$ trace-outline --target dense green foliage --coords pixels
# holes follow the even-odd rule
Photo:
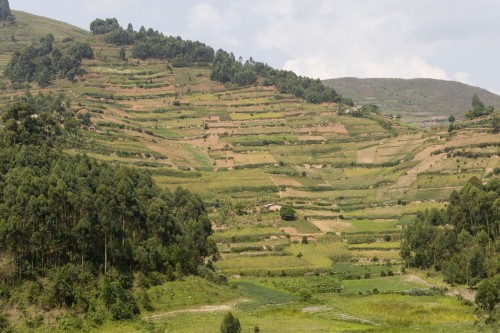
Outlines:
[[[230,54],[223,50],[218,50],[215,55],[213,66],[212,65],[211,79],[223,83],[230,82],[242,86],[254,84],[260,76],[263,80],[264,85],[271,86],[275,86],[282,93],[288,93],[312,103],[333,102],[337,102],[341,100],[341,96],[336,93],[333,89],[323,85],[320,80],[315,80],[310,78],[299,76],[290,71],[274,69],[268,65],[260,62],[256,62],[251,58],[243,64],[241,59],[236,61],[234,54]]]
[[[485,309],[491,311],[500,303],[500,274],[493,277],[483,280],[478,286],[478,290],[475,298],[476,302],[480,307]]]
[[[62,96],[54,98],[42,95],[36,97],[28,96],[25,102],[16,102],[8,106],[2,115],[3,129],[0,134],[0,261],[0,289],[34,281],[35,285],[31,302],[49,308],[65,306],[93,314],[101,301],[113,320],[131,318],[140,311],[131,292],[134,271],[145,275],[162,273],[166,278],[172,279],[185,274],[196,274],[205,257],[215,253],[215,245],[206,238],[213,232],[201,198],[179,188],[173,193],[160,190],[147,172],[102,163],[83,155],[71,156],[49,147],[68,129],[61,125],[61,119],[66,119]],[[49,283],[42,283],[43,278],[48,278]],[[53,106],[59,107],[59,111],[54,112]]]
[[[500,180],[496,178],[492,179],[487,185],[483,185],[477,178],[471,178],[460,192],[453,192],[446,210],[431,210],[424,213],[419,213],[414,224],[407,227],[401,247],[401,254],[408,265],[424,268],[433,267],[443,271],[446,281],[450,283],[466,283],[472,286],[487,277],[491,277],[500,273],[500,263],[498,254],[500,250]]]
[[[494,112],[494,107],[490,105],[491,106],[485,106],[485,105],[476,94],[474,94],[472,100],[472,110],[471,110],[465,114],[465,117],[470,119],[491,114]]]
[[[294,220],[296,216],[295,215],[295,209],[290,205],[283,205],[280,210],[280,217],[284,220],[291,221],[289,220]]]
[[[214,50],[202,43],[188,40],[183,40],[179,37],[165,36],[161,33],[151,28],[147,30],[142,26],[139,31],[134,31],[131,24],[128,25],[127,29],[123,29],[115,18],[109,18],[105,20],[99,19],[94,20],[90,25],[90,29],[94,35],[104,35],[104,40],[108,43],[118,45],[133,45],[132,56],[143,60],[148,58],[173,60],[180,63],[205,62],[213,62]]]
[[[37,42],[30,46],[14,53],[4,72],[5,76],[15,84],[35,82],[41,87],[46,87],[53,81],[55,77],[64,78],[74,81],[77,75],[83,74],[82,65],[82,58],[93,58],[93,51],[89,43],[81,42],[77,42],[62,49],[54,47],[54,36],[51,34],[41,38]]]
[[[225,316],[221,324],[220,331],[222,333],[240,333],[241,331],[241,326],[239,320],[233,316],[231,312],[228,312]]]

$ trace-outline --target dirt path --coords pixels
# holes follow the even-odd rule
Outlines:
[[[418,174],[426,172],[433,165],[446,156],[446,154],[431,155],[432,152],[442,148],[442,146],[432,146],[426,148],[419,153],[415,156],[414,160],[421,161],[418,165],[407,171],[405,175],[401,176],[398,180],[391,188],[394,189],[398,189],[409,188],[417,179]]]
[[[143,318],[146,320],[156,320],[161,319],[167,317],[185,313],[203,313],[222,312],[229,311],[235,308],[235,306],[241,303],[249,301],[247,299],[241,299],[231,303],[216,305],[205,305],[197,307],[177,310],[170,311],[156,314],[149,316]]]
[[[476,291],[475,290],[465,289],[450,289],[449,291],[445,293],[445,295],[451,297],[455,297],[459,295],[465,299],[474,302],[475,300]],[[424,279],[412,274],[408,275],[405,275],[405,279],[406,281],[418,283],[423,285],[426,287],[432,287],[432,285]]]
[[[409,275],[405,275],[403,279],[409,282],[413,282],[421,284],[424,286],[428,287],[432,287],[432,285],[430,283],[423,279],[415,275],[411,274]]]

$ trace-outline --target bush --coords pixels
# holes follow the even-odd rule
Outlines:
[[[280,213],[280,217],[284,220],[290,221],[295,219],[295,209],[290,205],[283,205],[281,208]]]
[[[306,290],[301,290],[299,294],[299,301],[302,302],[308,302],[312,299],[312,295],[310,291]]]
[[[241,326],[239,320],[233,316],[231,312],[228,312],[224,318],[221,324],[220,331],[222,333],[240,333],[241,331]]]

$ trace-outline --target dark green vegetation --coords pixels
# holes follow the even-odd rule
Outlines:
[[[453,284],[466,284],[472,287],[479,285],[475,300],[481,307],[492,312],[500,303],[499,289],[500,259],[500,180],[496,177],[484,186],[477,178],[471,178],[467,184],[458,192],[454,191],[451,195],[448,206],[446,210],[432,210],[417,214],[417,221],[405,229],[401,246],[401,254],[407,265],[423,268],[433,267],[438,271],[442,270],[446,282]]]
[[[15,22],[15,18],[12,14],[10,8],[10,6],[8,0],[0,0],[0,22],[5,22],[9,24],[14,24]]]
[[[252,85],[256,83],[258,78],[263,79],[263,86],[275,86],[280,93],[291,94],[299,98],[303,98],[308,102],[312,103],[333,102],[340,102],[342,98],[332,89],[323,85],[320,80],[314,80],[310,78],[298,76],[291,71],[277,70],[261,62],[256,62],[251,58],[243,64],[241,60],[237,61],[234,55],[230,54],[223,50],[218,50],[215,57],[210,76],[211,79],[222,83],[230,82],[242,86]]]
[[[233,316],[232,312],[228,312],[224,318],[221,324],[220,331],[222,333],[240,333],[241,331],[241,326],[239,320]]]
[[[215,254],[215,245],[206,238],[213,232],[201,198],[179,188],[173,193],[158,188],[148,172],[99,162],[84,155],[71,156],[49,146],[65,141],[63,135],[71,118],[61,105],[62,100],[41,96],[27,99],[32,103],[19,102],[9,105],[2,114],[3,129],[0,133],[0,170],[2,170],[0,204],[0,249],[1,253],[0,282],[2,302],[12,306],[18,291],[29,288],[29,304],[49,310],[56,308],[67,308],[97,324],[109,316],[114,319],[125,319],[135,317],[140,310],[131,291],[134,273],[140,272],[144,284],[152,278],[155,284],[164,279],[172,280],[186,274],[196,274],[205,257]],[[45,104],[60,106],[60,110],[54,116],[53,109],[43,110]]]
[[[253,61],[233,61],[229,52],[229,66],[213,66],[208,45],[164,36],[150,29],[121,28],[115,19],[93,21],[94,35],[82,34],[83,39],[66,37],[74,31],[61,24],[51,31],[43,30],[38,17],[16,15],[18,27],[0,30],[0,44],[20,50],[50,33],[54,35],[53,48],[64,49],[77,42],[89,43],[94,58],[82,60],[83,74],[71,81],[55,76],[51,84],[43,88],[35,81],[23,83],[23,90],[15,90],[6,77],[1,83],[0,103],[4,108],[4,140],[11,153],[0,163],[9,177],[0,182],[2,200],[11,203],[0,210],[0,225],[7,227],[5,246],[10,246],[0,265],[8,273],[1,294],[0,325],[23,331],[74,331],[117,332],[141,331],[196,332],[217,331],[229,310],[239,319],[242,331],[283,332],[295,331],[464,332],[485,328],[483,317],[472,303],[445,295],[459,293],[469,300],[467,286],[444,284],[442,272],[406,267],[400,255],[401,227],[411,224],[419,211],[445,208],[452,191],[459,191],[473,175],[484,183],[498,176],[500,167],[498,156],[499,138],[495,131],[498,113],[452,122],[455,128],[421,131],[384,116],[385,110],[375,105],[351,106],[348,100],[324,103],[297,95],[312,87],[317,96],[329,91],[317,82],[279,71],[257,74],[263,65]],[[479,302],[485,309],[496,296],[494,279],[477,285],[484,295]],[[283,220],[278,212],[265,211],[269,203],[295,207],[295,219]],[[232,76],[223,84],[210,76],[235,66]],[[40,33],[29,39],[20,37],[24,27],[36,25]],[[144,45],[145,59],[136,58],[136,46]],[[207,239],[210,221],[217,227]],[[13,241],[24,245],[14,251]],[[196,194],[176,189],[180,185]],[[9,38],[14,32],[17,43]]]
[[[408,265],[423,268],[433,267],[438,270],[443,270],[446,281],[450,283],[468,284],[474,286],[483,279],[500,273],[500,263],[498,253],[500,249],[500,182],[498,178],[491,180],[487,185],[483,185],[477,178],[473,178],[458,192],[452,192],[447,209],[438,210],[434,209],[417,215],[417,221],[405,229],[401,250],[402,257]]]
[[[213,61],[214,55],[214,50],[203,43],[183,40],[179,37],[165,36],[161,33],[150,28],[147,31],[143,26],[138,31],[134,31],[130,23],[126,30],[121,27],[115,18],[109,18],[105,20],[99,19],[94,20],[90,25],[91,32],[95,35],[104,35],[105,42],[116,45],[133,45],[132,52],[134,58],[144,59],[170,59],[178,66],[190,64],[198,62],[203,63],[207,66]]]
[[[83,75],[82,64],[82,58],[91,59],[93,56],[93,51],[89,43],[85,42],[77,42],[71,43],[62,48],[54,48],[54,36],[51,34],[40,38],[38,42],[31,46],[15,52],[11,60],[7,65],[4,74],[11,82],[14,87],[22,87],[22,83],[30,83],[34,81],[42,88],[46,87],[53,81],[55,77],[64,78],[74,82],[76,76]]]
[[[496,109],[500,108],[500,96],[479,88],[456,82],[428,79],[413,79],[409,80],[399,79],[374,79],[340,78],[339,79],[325,80],[325,84],[332,87],[343,95],[351,97],[356,104],[375,104],[381,107],[383,114],[399,115],[406,122],[430,126],[444,123],[451,113],[458,119],[463,119],[465,112],[470,111],[470,98],[475,94],[488,105],[493,105]]]

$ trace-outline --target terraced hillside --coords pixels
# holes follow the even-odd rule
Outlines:
[[[212,264],[217,272],[229,277],[230,288],[196,277],[190,277],[135,291],[150,302],[149,306],[141,304],[141,320],[116,323],[105,321],[90,331],[146,331],[205,332],[207,327],[219,327],[222,311],[233,310],[242,320],[246,332],[258,324],[264,331],[287,332],[290,327],[321,332],[344,331],[411,331],[415,328],[430,332],[476,331],[474,309],[459,300],[444,295],[443,283],[433,271],[426,275],[403,267],[400,255],[401,225],[409,223],[418,211],[445,206],[451,192],[462,187],[472,175],[484,181],[498,173],[500,136],[493,133],[493,116],[456,123],[451,135],[446,128],[425,131],[376,114],[354,117],[358,109],[335,104],[310,104],[259,83],[244,88],[211,82],[209,66],[175,67],[174,62],[136,59],[118,60],[120,48],[103,43],[99,38],[89,37],[96,56],[84,62],[85,75],[74,82],[59,80],[44,90],[32,83],[30,93],[65,93],[72,111],[90,119],[77,136],[67,137],[66,153],[85,153],[98,159],[149,170],[159,185],[171,189],[182,186],[200,195],[208,203],[220,259]],[[282,220],[278,212],[266,211],[264,204],[292,204],[298,217],[291,221]],[[26,95],[26,90],[10,90],[8,81],[4,81],[0,102],[3,107],[15,97]],[[65,325],[58,310],[46,316],[44,327],[54,328]],[[14,318],[21,318],[21,309],[12,307],[12,321],[20,327],[29,325]],[[465,294],[462,287],[455,287],[450,293]]]
[[[267,202],[290,202],[301,209],[301,215],[313,222],[320,220],[321,230],[342,231],[349,222],[343,220],[341,229],[335,227],[339,214],[348,219],[373,217],[394,219],[413,212],[409,207],[426,205],[425,201],[442,201],[474,175],[483,180],[500,162],[497,155],[499,136],[491,133],[491,122],[487,120],[466,123],[450,137],[445,130],[432,132],[418,131],[401,123],[378,116],[357,119],[344,110],[340,116],[337,104],[310,104],[292,96],[278,93],[276,89],[258,84],[244,88],[222,85],[209,80],[210,68],[190,67],[175,68],[167,62],[130,59],[126,62],[117,60],[118,48],[94,41],[95,59],[84,61],[85,76],[75,83],[62,80],[41,92],[63,92],[70,98],[74,110],[91,115],[92,125],[83,129],[84,137],[71,152],[85,152],[97,158],[149,169],[161,185],[172,189],[180,185],[198,193],[208,200],[229,198],[241,200],[248,208]],[[20,91],[8,91],[3,97],[4,104],[13,96],[25,93]],[[474,158],[452,157],[455,151],[466,157],[466,152],[475,152]],[[398,202],[413,203],[402,207]]]

